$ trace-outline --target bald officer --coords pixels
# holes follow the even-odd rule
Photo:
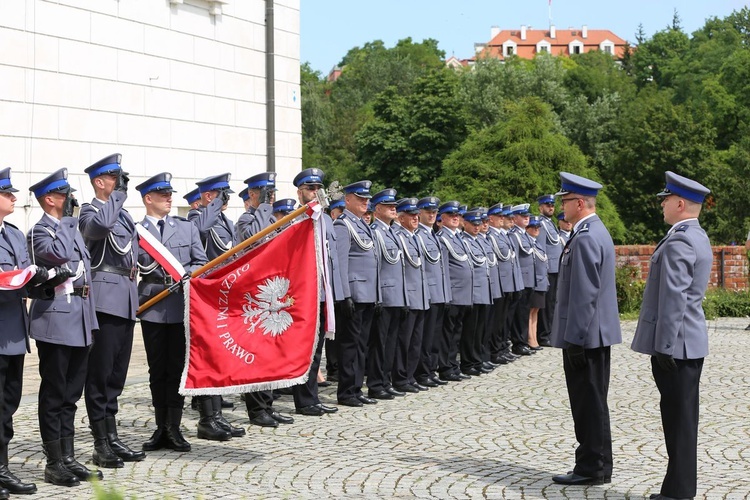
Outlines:
[[[131,355],[138,299],[136,282],[137,272],[138,240],[133,219],[124,207],[128,194],[128,175],[121,167],[121,154],[113,154],[102,159],[85,169],[95,193],[94,199],[80,208],[79,227],[91,255],[96,313],[100,329],[94,332],[94,340],[89,358],[85,390],[86,407],[95,440],[93,458],[94,463],[101,467],[122,467],[124,461],[140,461],[146,457],[143,451],[133,450],[121,441],[117,435],[116,418],[118,411],[118,399],[124,387]]]
[[[573,235],[564,248],[561,262],[558,289],[558,301],[554,316],[551,340],[553,347],[563,348],[563,363],[578,447],[575,454],[576,462],[573,472],[552,477],[555,483],[572,485],[601,484],[612,481],[612,443],[609,412],[607,401],[610,375],[610,347],[622,342],[615,284],[615,251],[611,237],[603,223],[596,214],[596,197],[602,185],[573,173],[561,172],[562,190],[558,193],[566,219],[574,224]]]
[[[103,477],[100,471],[91,471],[75,459],[74,444],[76,405],[83,392],[90,346],[93,340],[92,331],[99,329],[91,287],[90,258],[73,212],[77,204],[67,179],[67,169],[62,168],[29,187],[45,213],[27,234],[27,241],[32,260],[37,265],[47,267],[60,266],[72,275],[57,287],[51,297],[34,299],[30,308],[30,335],[36,342],[41,380],[39,391],[39,427],[47,457],[47,463],[44,475],[45,481],[64,486],[76,486],[80,481]]]
[[[660,407],[666,446],[669,459],[666,475],[659,494],[650,498],[692,498],[696,496],[697,482],[697,438],[699,418],[699,386],[704,359],[708,352],[708,333],[702,304],[711,271],[713,256],[709,240],[698,219],[705,196],[711,191],[697,182],[669,171],[666,174],[666,188],[659,194],[665,222],[672,226],[653,254],[638,323],[631,349],[651,356],[652,373],[661,396]]]
[[[186,342],[184,324],[184,297],[179,287],[177,293],[173,293],[140,314],[142,331],[149,369],[149,381],[157,428],[150,439],[143,444],[143,451],[152,451],[164,448],[182,452],[191,451],[191,445],[184,438],[180,429],[184,399],[178,392],[179,384],[185,360]],[[146,216],[140,224],[154,236],[184,267],[186,272],[190,273],[207,262],[197,227],[186,219],[169,215],[172,205],[171,173],[164,172],[150,178],[136,187],[140,194],[146,210]],[[143,303],[164,290],[176,284],[171,276],[141,247],[138,260],[141,273],[141,280],[138,287],[139,302]]]

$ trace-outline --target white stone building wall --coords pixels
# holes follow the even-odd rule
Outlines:
[[[139,220],[145,212],[135,186],[157,172],[170,171],[178,193],[173,199],[173,213],[185,212],[186,203],[181,196],[195,187],[195,181],[213,174],[231,172],[233,189],[240,192],[245,178],[266,170],[265,0],[115,0],[0,0],[0,168],[12,167],[12,182],[19,190],[15,213],[7,218],[26,231],[42,214],[28,187],[58,168],[67,167],[79,201],[89,201],[94,194],[83,168],[114,152],[123,153],[123,167],[132,174],[127,208]],[[301,167],[301,118],[299,94],[299,0],[275,0],[276,167],[280,198],[295,196],[291,181]],[[227,216],[235,220],[243,210],[240,198],[233,196]]]

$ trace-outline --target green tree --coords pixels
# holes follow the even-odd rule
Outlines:
[[[586,165],[586,157],[561,132],[550,106],[537,97],[527,97],[516,103],[508,103],[505,112],[507,119],[491,127],[473,132],[461,146],[446,158],[443,167],[443,173],[437,183],[437,194],[444,200],[457,199],[467,204],[489,206],[498,202],[509,203],[533,202],[539,195],[557,191],[560,185],[559,171],[567,171],[594,178],[599,176]],[[616,241],[624,239],[625,230],[614,206],[604,190],[598,198],[598,212]]]

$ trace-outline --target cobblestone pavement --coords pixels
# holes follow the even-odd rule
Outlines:
[[[385,498],[596,499],[645,498],[659,489],[667,463],[658,409],[658,394],[651,376],[648,358],[628,349],[636,322],[624,322],[625,343],[613,349],[610,397],[615,467],[611,485],[568,488],[551,483],[551,475],[568,471],[573,465],[575,444],[559,350],[549,348],[483,376],[364,408],[340,407],[338,414],[320,417],[296,416],[296,423],[269,430],[248,425],[245,409],[237,396],[235,409],[224,412],[229,420],[249,428],[247,436],[220,443],[196,439],[197,412],[187,409],[183,421],[184,431],[193,448],[191,453],[151,452],[144,461],[117,469],[104,469],[103,489],[113,488],[130,498],[147,499],[176,498]],[[747,368],[750,351],[750,333],[744,331],[748,319],[724,319],[710,322],[711,352],[704,367],[699,446],[699,498],[750,498],[750,425],[749,421],[750,379]],[[11,444],[11,467],[22,479],[36,481],[39,491],[35,498],[93,497],[91,484],[69,489],[43,483],[44,460],[39,440],[35,391],[39,387],[35,353],[27,357],[26,395],[15,419],[16,434]],[[141,445],[154,429],[143,346],[137,333],[129,381],[121,400],[120,435],[126,442]],[[90,465],[92,445],[82,400],[78,413],[77,454]],[[281,412],[294,413],[291,396],[284,396],[274,404]],[[335,403],[335,387],[321,390],[323,403]]]

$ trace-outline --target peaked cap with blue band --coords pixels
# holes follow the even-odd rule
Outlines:
[[[304,184],[308,184],[320,186],[323,186],[323,180],[325,176],[324,172],[318,168],[309,168],[304,170],[303,170],[296,175],[293,181],[293,185],[296,187],[299,187]]]
[[[397,204],[396,196],[397,192],[394,188],[389,188],[381,191],[373,195],[370,201],[370,203],[373,207],[379,204],[393,205]]]
[[[527,227],[540,227],[541,225],[541,221],[539,217],[537,216],[531,216],[529,220],[529,223]]]
[[[407,213],[413,215],[418,214],[420,209],[419,210],[418,204],[419,200],[416,198],[404,198],[399,200],[397,204],[396,209],[398,213]]]
[[[272,212],[281,212],[288,213],[294,211],[296,204],[296,200],[289,198],[291,199],[285,199],[279,200],[273,203],[272,208]]]
[[[10,174],[11,170],[9,167],[4,169],[0,170],[0,192],[8,192],[12,193],[14,192],[18,192],[18,189],[13,188],[10,178]]]
[[[423,210],[434,211],[438,210],[440,203],[440,199],[434,196],[430,196],[419,199],[417,204],[418,208]]]
[[[39,198],[50,192],[58,192],[64,193],[76,191],[70,185],[67,180],[68,176],[68,168],[61,168],[30,187],[29,190],[34,193],[35,198]]]
[[[162,172],[150,178],[144,182],[136,186],[136,190],[140,192],[142,197],[151,192],[175,193],[170,183],[172,178],[172,174],[167,172]]]
[[[238,194],[239,196],[243,201],[243,202],[248,200],[249,198],[248,188],[246,186],[245,188],[241,190]]]
[[[475,211],[469,210],[464,213],[463,217],[465,221],[471,223],[475,225],[480,225],[482,222],[481,211]]]
[[[666,186],[663,191],[657,194],[658,197],[665,197],[671,195],[675,195],[696,203],[702,204],[705,198],[711,191],[702,184],[668,170],[665,174],[666,180]]]
[[[115,174],[121,170],[121,163],[122,155],[118,153],[108,156],[98,161],[84,170],[85,173],[89,175],[90,179],[93,179],[101,175],[110,174]]]
[[[554,204],[555,202],[555,195],[553,194],[549,194],[547,195],[543,195],[538,198],[537,199],[537,203],[540,204]]]
[[[202,193],[217,190],[227,190],[230,194],[235,192],[230,188],[229,181],[232,178],[230,173],[221,174],[212,176],[205,178],[200,181],[196,182],[199,192]]]
[[[512,206],[510,205],[504,205],[502,210],[501,215],[508,217],[512,216],[513,215]]]
[[[557,220],[565,220],[565,216],[564,212],[560,212],[557,216]]]
[[[244,180],[244,182],[249,189],[257,189],[265,187],[270,186],[275,188],[275,184],[276,172],[262,172],[262,173],[254,175]]]
[[[460,205],[458,211],[459,215],[464,216],[464,215],[468,210],[468,206],[466,205]]]
[[[360,197],[365,198],[372,198],[370,191],[371,185],[372,187],[372,182],[368,180],[363,180],[348,185],[343,188],[345,194],[354,194]]]
[[[529,216],[531,215],[529,208],[530,208],[530,204],[526,203],[528,204],[523,204],[517,205],[512,207],[511,210],[512,215]]]
[[[496,204],[491,206],[487,211],[488,216],[491,215],[502,215],[503,209],[503,205],[502,203],[498,203]]]
[[[560,172],[561,188],[559,192],[554,195],[557,196],[561,196],[565,194],[572,193],[579,194],[585,196],[596,196],[601,188],[602,190],[602,185],[596,182],[578,175],[566,172]]]
[[[447,213],[453,214],[455,213],[459,213],[460,207],[460,202],[453,200],[444,203],[439,207],[438,212],[441,215]]]
[[[329,204],[329,210],[331,210],[339,208],[343,209],[345,206],[345,200],[343,199],[338,199],[334,200],[331,200]]]
[[[200,193],[197,187],[195,189],[189,192],[185,195],[182,197],[188,202],[186,203],[191,204],[200,199]]]

